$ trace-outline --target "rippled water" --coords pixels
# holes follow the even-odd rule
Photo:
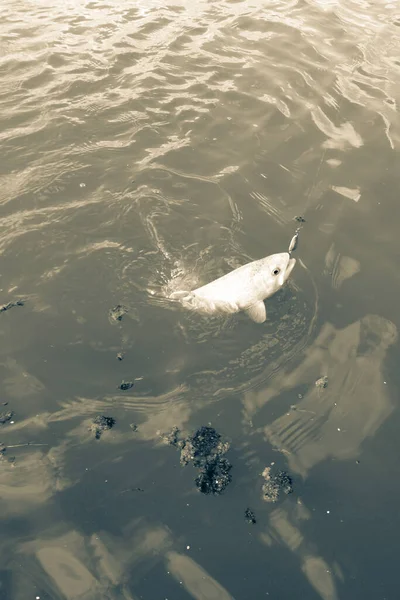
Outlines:
[[[0,314],[2,400],[14,419],[0,426],[0,440],[7,449],[0,457],[1,555],[0,599],[248,600],[261,598],[322,600],[389,599],[398,597],[397,554],[399,532],[397,467],[399,415],[398,334],[399,261],[398,224],[400,121],[400,8],[398,0],[219,0],[102,2],[13,0],[2,4],[0,31],[0,196],[1,302],[27,301]],[[305,216],[292,283],[268,301],[268,323],[258,326],[243,315],[227,319],[207,319],[170,305],[165,292],[188,282],[202,284],[247,261],[287,249],[298,215]],[[231,443],[232,482],[223,495],[211,498],[196,492],[192,467],[180,468],[178,452],[160,441],[160,434],[177,425],[185,434],[210,423]],[[295,492],[272,505],[261,500],[262,470],[272,462],[291,473]],[[96,441],[87,428],[98,413],[116,418],[115,427]],[[120,303],[129,310],[120,322],[110,318],[109,310]],[[249,526],[243,515],[248,506],[255,511],[258,523]],[[136,382],[128,392],[116,389],[122,379]],[[320,390],[314,381],[327,374],[329,387]]]

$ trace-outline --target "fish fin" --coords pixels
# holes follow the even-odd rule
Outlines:
[[[265,322],[266,318],[266,310],[265,305],[263,301],[260,301],[248,307],[245,311],[250,318],[255,322],[257,323],[261,323]]]

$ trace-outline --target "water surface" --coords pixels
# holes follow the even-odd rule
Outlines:
[[[0,31],[0,198],[1,302],[27,301],[0,314],[2,400],[15,416],[0,431],[6,450],[1,459],[0,500],[2,517],[0,599],[246,600],[252,598],[327,600],[388,600],[398,597],[397,554],[399,531],[397,460],[399,418],[398,331],[399,274],[398,215],[400,123],[400,11],[398,1],[356,0],[200,0],[101,2],[11,0],[3,4]],[[267,302],[268,321],[258,326],[243,315],[227,319],[207,319],[183,311],[166,300],[166,292],[189,282],[202,284],[247,261],[286,250],[301,214],[305,219],[291,283]],[[178,450],[163,444],[159,434],[177,426],[185,435],[209,423],[231,442],[232,483],[221,497],[204,496],[195,489],[193,467],[180,467]],[[271,463],[293,475],[294,492],[271,505],[261,500],[262,470]],[[98,440],[87,429],[98,414],[112,416],[117,423]],[[129,310],[120,322],[110,318],[109,310],[120,303]],[[252,507],[258,523],[246,524],[244,510]],[[128,392],[117,389],[122,380],[136,382]],[[324,390],[314,384],[324,374],[330,382]]]

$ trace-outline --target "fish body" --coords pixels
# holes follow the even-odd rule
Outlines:
[[[264,300],[274,294],[285,284],[297,261],[286,252],[272,255],[246,264],[211,282],[190,292],[175,292],[172,297],[180,300],[184,307],[205,314],[233,314],[242,311],[246,311],[250,318],[259,324],[266,320],[266,313]]]

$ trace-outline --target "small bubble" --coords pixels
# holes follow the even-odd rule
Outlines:
[[[86,184],[82,182],[79,184],[80,188],[82,188],[86,187]]]

